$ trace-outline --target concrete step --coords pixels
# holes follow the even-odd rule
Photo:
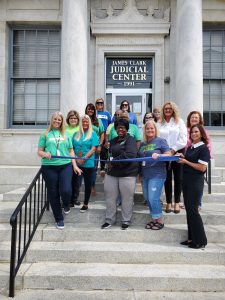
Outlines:
[[[131,291],[94,290],[90,291],[72,290],[59,289],[55,290],[42,290],[38,289],[32,290],[27,289],[22,291],[16,291],[15,300],[52,300],[56,299],[59,300],[69,300],[73,299],[82,300],[113,300],[117,299],[128,300],[163,300],[161,299],[170,300],[213,300],[225,300],[225,293],[221,292],[164,292],[156,291],[158,292],[150,291],[137,291],[133,290]],[[2,300],[6,300],[7,298],[3,296]]]
[[[211,175],[214,176],[219,176],[221,179],[221,181],[225,181],[225,167],[213,167],[211,171]]]
[[[201,265],[201,269],[199,265],[175,264],[147,264],[143,265],[139,264],[120,264],[98,263],[70,263],[44,262],[31,264],[29,268],[24,275],[22,288],[29,289],[67,289],[96,290],[119,290],[126,291],[133,290],[144,291],[148,290],[157,291],[187,291],[191,292],[198,291],[211,292],[215,291],[220,292],[224,292],[225,280],[225,266]]]
[[[144,226],[131,225],[128,230],[124,231],[121,230],[119,224],[113,226],[106,230],[102,230],[100,227],[102,223],[98,224],[76,223],[67,223],[66,221],[64,230],[56,230],[55,224],[40,224],[33,238],[34,241],[55,242],[72,241],[112,242],[126,242],[139,243],[143,242],[148,243],[162,242],[179,243],[187,238],[187,224],[165,224],[163,230],[158,231],[146,230]],[[209,243],[225,243],[225,225],[205,225],[205,229]],[[9,242],[11,239],[11,229],[10,225],[4,224],[0,224],[1,242]]]
[[[26,184],[25,186],[11,190],[2,194],[2,201],[15,201],[17,202],[21,200],[26,191],[28,187]],[[214,194],[221,194],[221,198],[223,194],[224,198],[225,196],[225,182],[221,182],[223,183],[213,183],[211,189],[212,193],[210,197],[214,198],[213,197]],[[97,194],[96,196],[92,196],[92,200],[98,199],[99,200],[103,200],[104,198],[104,188],[103,184],[99,182],[100,183],[96,183],[95,189],[96,189]],[[143,199],[143,195],[142,186],[139,184],[137,184],[136,187],[135,197],[139,202],[138,198],[139,198]],[[208,191],[208,187],[209,186],[205,185],[204,192],[204,197],[209,197]],[[84,193],[83,194],[84,189],[84,185],[82,185],[81,190],[80,197],[82,200]],[[165,200],[165,195],[163,191],[162,195],[162,199],[163,197]]]
[[[13,202],[19,202],[22,198],[26,191],[27,187],[21,187],[8,192],[7,192],[1,195],[0,200],[0,204],[2,202],[1,201],[8,202],[6,201]],[[205,192],[203,198],[203,202],[218,202],[225,203],[225,193],[215,192],[208,194],[207,190],[205,187]],[[103,190],[101,191],[97,191],[97,192],[96,196],[91,196],[90,201],[90,202],[99,201],[104,201],[105,199],[104,192]],[[137,190],[134,196],[134,201],[137,202],[143,202],[144,200],[143,193],[140,187],[138,192]],[[83,201],[84,197],[84,193],[82,190],[80,193],[79,201]],[[165,195],[166,194],[162,193],[161,199],[165,202]]]
[[[70,223],[76,222],[74,223],[100,224],[104,221],[105,215],[105,201],[96,201],[94,202],[90,202],[88,211],[85,213],[80,213],[79,211],[80,207],[76,207],[71,209],[71,213],[65,217],[65,221]],[[206,225],[221,225],[225,224],[225,204],[221,203],[204,203],[201,214],[203,221]],[[135,204],[133,210],[133,216],[132,220],[133,224],[140,225],[146,224],[149,220],[149,211],[147,206],[143,204]],[[1,202],[0,219],[0,223],[8,223],[10,219],[12,213],[16,207],[16,202]],[[164,213],[165,223],[168,224],[186,224],[186,214],[184,209],[181,209],[181,211],[179,214],[175,214],[172,212],[168,214]],[[54,222],[51,211],[46,211],[41,221],[42,224],[51,222],[55,223]],[[121,215],[120,214],[120,208],[118,208],[118,222],[120,222]]]
[[[167,243],[162,241],[159,243],[149,243],[143,242],[139,243],[123,242],[95,242],[91,241],[87,242],[76,241],[60,242],[44,242],[33,241],[26,256],[26,262],[28,263],[57,261],[67,263],[106,263],[129,264],[173,264],[214,265],[225,265],[225,244],[208,244],[204,251],[197,251],[184,246],[182,246],[177,243]],[[9,242],[3,242],[0,248],[1,257],[6,260],[9,259]]]

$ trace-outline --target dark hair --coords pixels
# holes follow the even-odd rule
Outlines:
[[[126,102],[128,103],[128,110],[126,111],[130,112],[130,105],[128,101],[129,100],[123,100],[120,105],[120,108],[122,111],[123,103]]]
[[[199,118],[199,123],[200,125],[204,125],[204,123],[202,115],[199,111],[192,111],[188,114],[187,121],[187,128],[190,128],[191,127],[190,120],[192,115],[194,114],[198,114]]]
[[[94,112],[95,113],[91,116],[90,117],[92,124],[96,126],[97,127],[99,127],[99,122],[96,114],[96,110],[95,106],[91,103],[87,104],[87,105],[85,109],[85,114],[89,115],[88,114],[87,111],[88,109],[92,109]]]
[[[152,114],[153,119],[156,123],[157,122],[156,117],[155,118],[154,113],[150,112],[146,112],[143,118],[143,124],[147,123],[146,122],[146,120],[145,119],[147,114]]]
[[[207,145],[209,143],[207,135],[204,128],[201,124],[198,124],[191,126],[190,131],[190,137],[191,141],[193,141],[191,137],[191,135],[193,128],[197,127],[199,130],[201,134],[201,140]]]
[[[66,123],[69,125],[69,121],[70,117],[74,116],[78,119],[78,123],[79,125],[80,117],[78,112],[74,110],[70,110],[67,115],[66,119]]]
[[[116,130],[118,126],[124,126],[128,132],[129,128],[129,121],[125,119],[120,118],[118,119],[114,122],[114,126],[115,130]]]

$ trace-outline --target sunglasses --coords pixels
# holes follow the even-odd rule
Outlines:
[[[148,116],[150,117],[145,117],[145,119],[154,119],[154,117],[152,116]]]
[[[128,104],[124,104],[126,103],[122,104],[122,106],[128,106]]]
[[[96,105],[103,105],[103,102],[96,102]]]

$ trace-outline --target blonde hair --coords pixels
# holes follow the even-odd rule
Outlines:
[[[174,119],[175,123],[178,123],[180,119],[180,116],[179,111],[177,105],[173,102],[169,101],[165,103],[164,104],[161,111],[161,123],[165,123],[166,122],[164,114],[164,109],[166,105],[170,105],[172,108],[173,112],[172,116]]]
[[[75,136],[74,138],[77,140],[79,140],[84,134],[83,126],[82,125],[82,120],[84,119],[88,120],[89,126],[88,130],[87,130],[85,139],[83,140],[88,140],[91,136],[93,131],[92,127],[92,123],[90,117],[86,114],[82,116],[81,116],[79,124],[79,130]]]
[[[157,127],[155,121],[151,120],[147,121],[144,125],[143,132],[143,141],[146,142],[147,142],[146,129],[147,126],[149,125],[153,125],[155,129],[155,137],[158,137],[159,135]]]
[[[53,126],[53,119],[57,116],[59,116],[60,117],[62,121],[59,129],[58,129],[63,137],[65,138],[65,121],[64,117],[61,112],[57,111],[53,113],[50,120],[50,124],[48,128],[46,130],[44,134],[46,137],[50,131],[54,129]]]

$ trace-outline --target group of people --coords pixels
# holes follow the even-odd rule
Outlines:
[[[87,212],[88,206],[91,193],[95,193],[96,174],[100,156],[100,173],[104,177],[104,189],[106,205],[105,223],[100,228],[106,229],[112,226],[116,221],[117,203],[119,197],[121,201],[121,229],[124,230],[128,228],[131,222],[136,179],[138,176],[142,183],[144,197],[149,207],[150,220],[144,228],[154,230],[161,230],[164,226],[162,207],[160,200],[163,187],[165,187],[166,203],[165,213],[172,213],[172,208],[175,214],[180,212],[181,193],[183,192],[184,204],[186,210],[188,230],[188,239],[180,244],[196,249],[206,247],[207,240],[199,210],[203,194],[204,180],[204,174],[211,156],[211,147],[209,136],[204,128],[202,114],[197,111],[190,112],[187,119],[187,127],[180,117],[178,109],[175,103],[170,101],[165,103],[162,108],[157,107],[151,112],[146,113],[143,120],[143,137],[141,136],[136,116],[131,111],[128,100],[122,101],[120,107],[111,119],[110,114],[104,109],[104,100],[100,97],[94,104],[90,103],[86,106],[85,113],[81,118],[77,111],[71,110],[67,115],[65,127],[64,116],[59,112],[55,112],[52,117],[49,128],[40,135],[38,146],[38,154],[42,159],[42,171],[47,187],[50,201],[57,228],[64,229],[64,214],[69,214],[71,206],[80,205],[78,198],[82,179],[84,179],[84,202],[79,212]],[[174,155],[179,156],[176,160],[172,159]],[[174,194],[174,206],[172,206],[172,198]],[[174,177],[174,193],[172,185]],[[68,156],[77,158],[71,160]],[[169,161],[164,160],[167,155]]]

